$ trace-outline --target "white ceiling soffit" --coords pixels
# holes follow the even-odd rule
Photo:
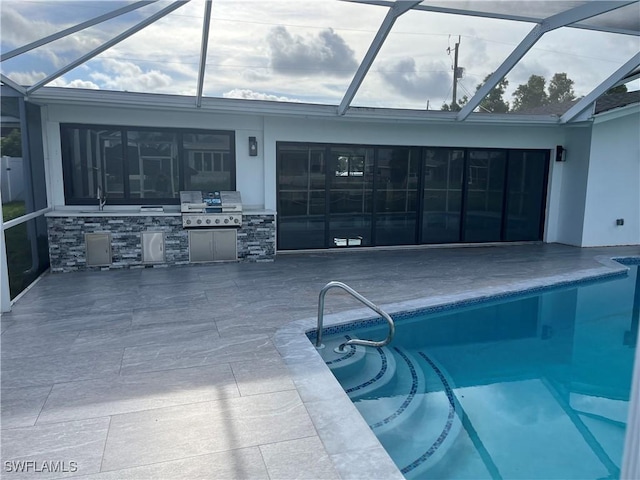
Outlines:
[[[536,23],[540,23],[545,19],[590,2],[590,1],[540,0],[496,0],[427,0],[412,8],[418,10],[452,14]],[[605,13],[589,19],[579,21],[566,26],[574,28],[580,28],[608,32],[640,36],[640,13],[638,3],[634,3],[610,12]],[[391,7],[396,2],[389,0],[347,0],[359,3]]]

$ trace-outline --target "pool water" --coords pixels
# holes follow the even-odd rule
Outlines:
[[[347,347],[343,354],[332,349],[349,338],[380,339],[386,336],[385,326],[372,326],[324,336],[323,358],[406,478],[495,479],[593,479],[619,478],[622,456],[640,306],[640,282],[637,265],[631,265],[628,276],[544,293],[415,316],[400,315],[394,340],[384,348]]]

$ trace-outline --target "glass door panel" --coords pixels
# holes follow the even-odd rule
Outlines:
[[[413,149],[404,147],[394,147],[392,148],[378,148],[378,152],[376,171],[376,218],[375,223],[376,245],[389,245],[412,244],[416,243],[416,230],[419,164],[417,151]]]
[[[506,151],[476,150],[469,150],[469,156],[467,165],[466,200],[463,241],[470,242],[488,242],[501,240],[506,162]]]
[[[373,148],[343,147],[332,147],[330,153],[330,162],[328,172],[331,187],[329,197],[329,247],[364,246],[372,245],[373,168]]]
[[[440,148],[436,149],[427,149],[424,156],[423,175],[423,202],[421,243],[447,243],[460,241],[460,225],[462,201],[462,190],[464,166],[464,150]]]
[[[278,162],[277,166],[278,180],[278,248],[283,250],[296,249],[325,248],[325,162],[324,148],[304,146],[283,145],[278,147]]]
[[[507,184],[507,216],[505,236],[505,241],[533,241],[542,240],[542,221],[544,213],[548,158],[548,153],[544,151],[510,151]]]

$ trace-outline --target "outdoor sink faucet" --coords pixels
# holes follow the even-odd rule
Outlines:
[[[101,186],[97,186],[97,198],[100,212],[101,210],[102,212],[106,203],[106,194],[104,197],[102,194],[102,190]]]

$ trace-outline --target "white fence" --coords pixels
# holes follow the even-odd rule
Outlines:
[[[24,175],[23,162],[22,158],[2,156],[0,166],[0,187],[2,202],[3,204],[15,201],[24,200],[24,187]]]

